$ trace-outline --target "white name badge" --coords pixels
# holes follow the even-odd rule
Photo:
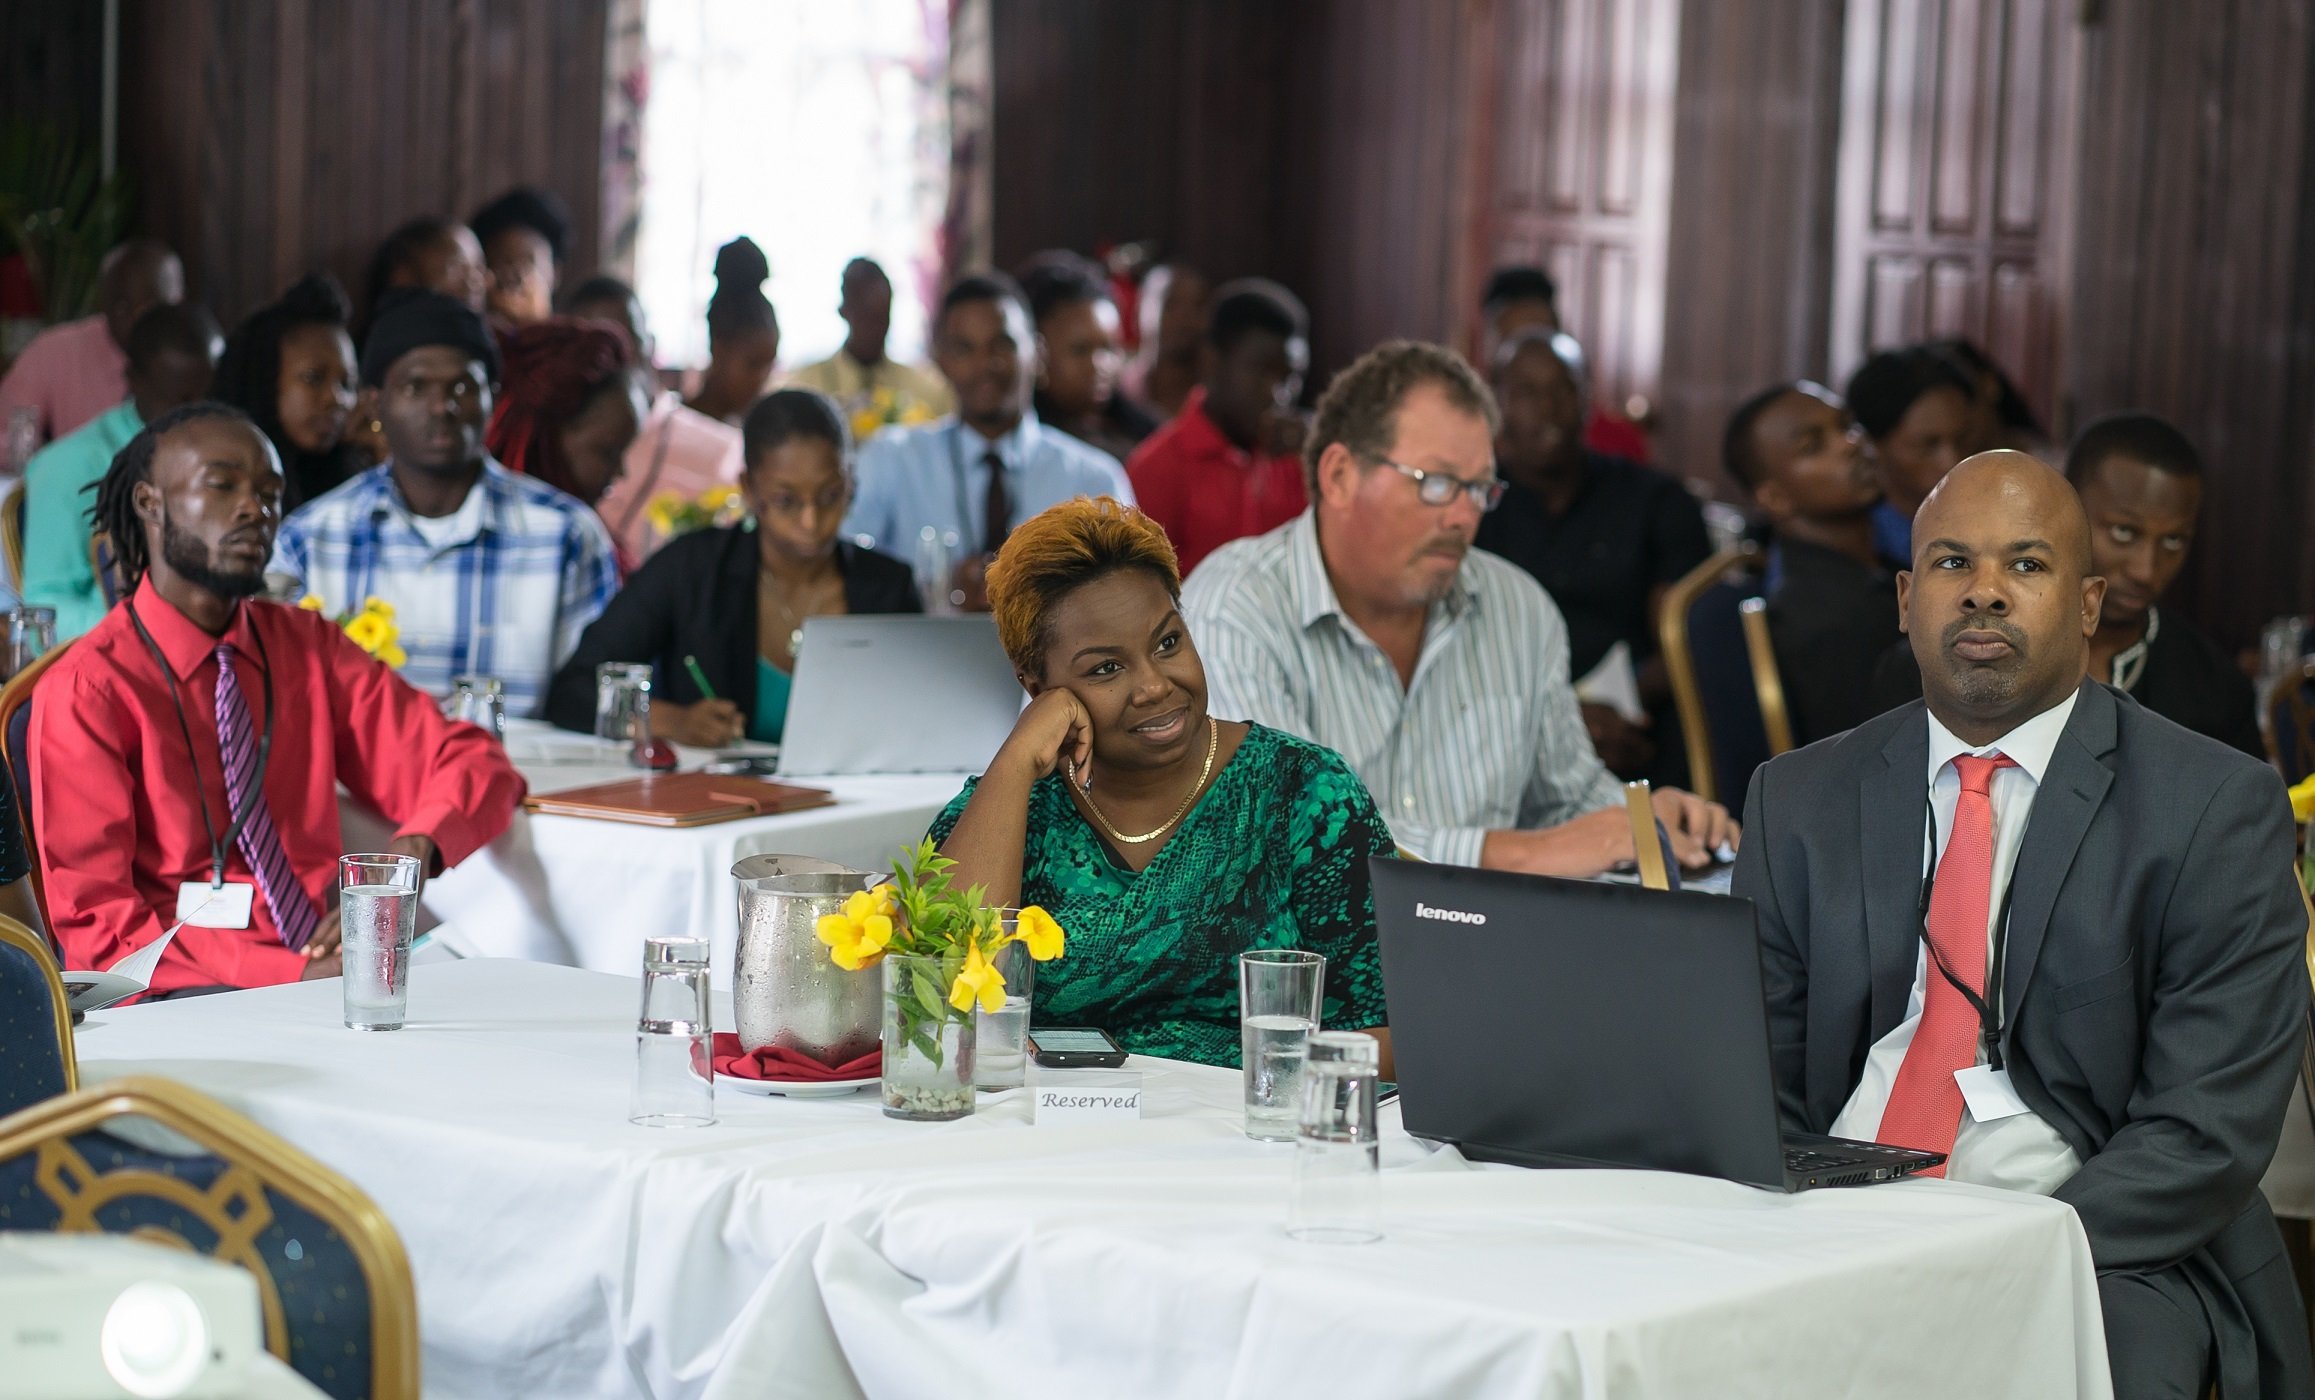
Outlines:
[[[2018,1096],[2008,1072],[1977,1064],[1955,1072],[1955,1080],[1964,1098],[1971,1118],[1981,1124],[2031,1112],[2030,1107]]]
[[[178,922],[200,927],[223,929],[246,929],[250,927],[255,889],[254,882],[229,881],[217,887],[200,880],[180,884],[176,913]]]
[[[1134,1121],[1141,1117],[1142,1077],[1139,1072],[1116,1070],[1082,1071],[1039,1070],[1035,1087],[1034,1122],[1039,1125]]]

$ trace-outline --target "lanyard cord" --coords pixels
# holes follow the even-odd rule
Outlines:
[[[1927,813],[1929,862],[1921,884],[1917,910],[1919,935],[1933,964],[1946,981],[1965,998],[1980,1019],[1981,1046],[1989,1068],[1998,1072],[2004,1068],[2001,1046],[2003,1029],[2002,984],[2005,970],[2007,934],[2015,877],[2014,865],[2004,888],[1992,930],[1986,978],[1987,995],[1980,995],[1948,966],[1928,933],[1927,920],[1935,882],[1935,867],[1939,857],[1933,779]]]
[[[274,699],[269,667],[254,623],[249,630],[260,669],[261,686],[266,715],[252,777],[243,802],[236,804],[228,776],[221,773],[221,786],[225,786],[231,823],[221,839],[208,811],[198,755],[173,671],[162,649],[148,631],[131,598],[126,605],[133,624],[151,652],[166,684],[196,777],[196,801],[212,851],[212,889],[222,888],[228,851],[241,832],[256,804],[252,797],[261,794],[269,762],[275,715]]]

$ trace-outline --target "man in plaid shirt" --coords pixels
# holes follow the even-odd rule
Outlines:
[[[482,446],[500,359],[480,315],[450,298],[424,290],[390,298],[380,311],[362,355],[363,411],[381,423],[389,460],[302,507],[283,524],[268,572],[279,597],[315,596],[331,615],[356,611],[372,596],[393,606],[408,682],[439,697],[448,694],[456,677],[478,674],[501,681],[509,715],[539,715],[549,680],[618,586],[609,533],[591,509],[562,491],[508,472]]]

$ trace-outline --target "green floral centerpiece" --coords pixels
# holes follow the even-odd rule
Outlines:
[[[983,885],[958,891],[950,877],[955,866],[929,839],[895,860],[893,880],[849,897],[842,912],[821,917],[816,930],[836,965],[850,971],[881,965],[884,990],[882,1030],[882,1093],[886,1115],[917,1120],[944,1120],[970,1115],[974,1106],[974,1012],[1000,1010],[1006,987],[994,960],[999,949],[1019,941],[1039,963],[1061,957],[1065,949],[1065,931],[1045,910],[1034,905],[1015,911],[989,905]]]

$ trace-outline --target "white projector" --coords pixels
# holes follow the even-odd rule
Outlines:
[[[0,1232],[0,1400],[113,1400],[117,1397],[227,1398],[242,1391],[263,1341],[256,1281],[245,1271],[206,1257],[125,1236]]]

